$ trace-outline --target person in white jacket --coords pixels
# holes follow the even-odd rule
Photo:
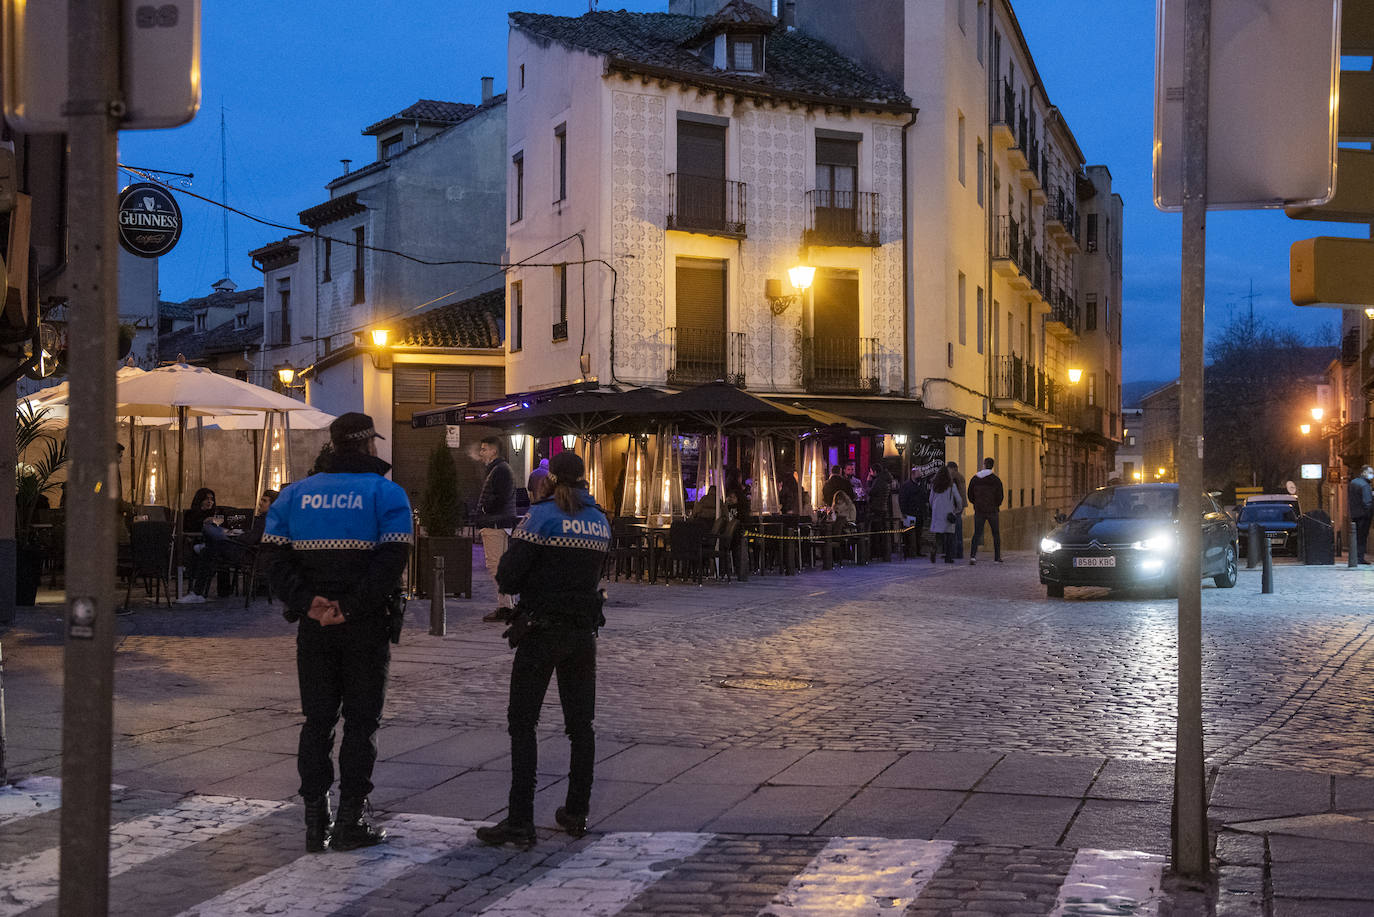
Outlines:
[[[957,523],[964,506],[964,500],[947,467],[941,467],[936,473],[931,485],[930,504],[932,512],[931,533],[937,537],[937,544],[943,547],[945,563],[950,564],[954,562]],[[936,555],[932,554],[932,563]]]

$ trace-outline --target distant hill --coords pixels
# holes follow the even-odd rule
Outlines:
[[[1150,392],[1168,383],[1171,379],[1166,380],[1126,382],[1122,383],[1122,406],[1126,408],[1139,407],[1141,398]]]

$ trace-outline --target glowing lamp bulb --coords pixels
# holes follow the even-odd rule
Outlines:
[[[789,279],[793,287],[797,290],[803,292],[811,286],[814,278],[815,268],[811,266],[801,265],[792,267],[788,271]]]
[[[292,367],[286,366],[278,369],[277,374],[282,384],[286,386],[290,386],[294,380],[296,373]]]
[[[1069,368],[1067,373],[1070,384],[1077,384],[1081,380],[1083,372],[1082,368]]]
[[[389,336],[389,329],[372,329],[371,336],[374,346],[383,347],[387,344]]]

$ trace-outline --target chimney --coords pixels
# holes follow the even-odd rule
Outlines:
[[[352,159],[339,159],[344,168],[344,174],[346,175],[350,173],[351,169],[351,165]]]
[[[493,88],[494,78],[490,76],[485,76],[481,78],[481,99],[483,104],[488,103],[493,99]]]

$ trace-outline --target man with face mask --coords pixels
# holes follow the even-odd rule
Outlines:
[[[1356,526],[1356,543],[1349,547],[1355,551],[1358,564],[1366,564],[1365,554],[1368,535],[1374,510],[1374,493],[1371,489],[1371,481],[1374,481],[1374,468],[1366,464],[1359,474],[1351,479],[1348,486],[1348,499],[1350,520]]]

